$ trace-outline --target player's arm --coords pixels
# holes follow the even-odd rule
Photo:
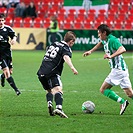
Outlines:
[[[11,45],[14,45],[16,42],[17,38],[16,34],[15,37],[14,35],[10,42]]]
[[[90,50],[84,53],[83,55],[84,57],[90,55],[90,54],[98,49],[103,47],[102,42],[100,42]]]
[[[115,57],[127,51],[126,50],[123,46],[120,46],[116,52],[111,55],[106,54],[104,55],[104,59],[110,59]]]
[[[65,62],[66,62],[73,72],[73,73],[77,75],[78,73],[78,72],[73,65],[71,59],[68,55],[64,55],[63,58]]]

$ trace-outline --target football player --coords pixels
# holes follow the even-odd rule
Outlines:
[[[4,87],[5,85],[5,78],[7,81],[14,90],[18,96],[19,95],[21,94],[21,93],[17,87],[12,76],[11,75],[13,71],[12,61],[12,57],[11,46],[12,45],[16,43],[16,40],[17,36],[16,36],[14,31],[11,27],[4,24],[5,22],[5,15],[2,13],[0,13],[0,66],[3,71],[3,74],[1,76],[1,86]],[[9,38],[11,39],[9,43]]]
[[[62,73],[63,67],[64,62],[66,62],[74,74],[78,75],[78,71],[75,68],[71,60],[72,53],[71,48],[74,44],[75,43],[76,35],[71,31],[69,31],[65,34],[64,39],[64,40],[60,42],[55,42],[49,46],[48,47],[45,54],[40,67],[37,73],[38,75],[39,80],[41,83],[43,87],[47,92],[46,97],[48,105],[49,112],[51,116],[58,115],[64,118],[68,118],[68,116],[64,113],[62,109],[63,97],[62,83],[60,77]],[[56,108],[54,111],[53,104],[53,97],[56,104]]]

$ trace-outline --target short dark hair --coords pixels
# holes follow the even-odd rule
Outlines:
[[[5,14],[4,13],[0,13],[0,18],[4,18],[5,20]]]
[[[105,30],[106,32],[107,37],[111,32],[111,30],[108,25],[104,24],[101,24],[100,27],[99,25],[97,29],[101,31],[103,33]]]

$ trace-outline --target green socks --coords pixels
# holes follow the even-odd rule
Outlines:
[[[104,93],[103,94],[113,100],[122,104],[126,101],[125,100],[117,95],[115,92],[109,89],[104,90]]]

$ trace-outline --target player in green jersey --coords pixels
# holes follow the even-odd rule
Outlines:
[[[111,99],[120,103],[121,104],[120,115],[122,115],[125,111],[125,110],[129,103],[128,101],[124,99],[119,96],[113,91],[111,89],[113,86],[120,85],[120,86],[127,95],[129,97],[133,99],[133,92],[131,83],[129,77],[128,69],[126,64],[123,58],[122,53],[126,52],[126,50],[122,45],[120,42],[115,36],[111,35],[111,31],[109,27],[107,25],[103,24],[102,24],[97,28],[98,30],[98,36],[101,40],[101,42],[100,42],[90,50],[84,53],[83,56],[87,56],[89,55],[96,50],[103,47],[105,52],[104,57],[104,59],[108,59],[109,60],[109,64],[111,68],[111,72],[110,73],[106,78],[103,83],[100,89],[100,92]]]

